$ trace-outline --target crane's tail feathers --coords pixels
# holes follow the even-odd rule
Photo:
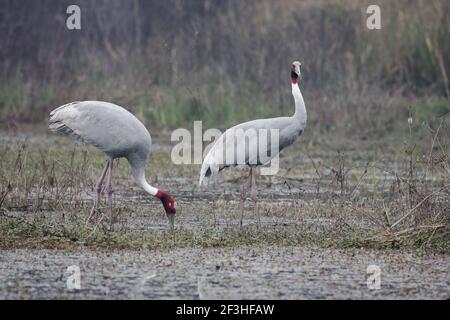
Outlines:
[[[204,163],[202,166],[200,174],[199,182],[199,186],[201,186],[204,182],[208,181],[210,177],[211,177],[219,172],[219,166],[212,164]]]
[[[50,120],[55,117],[59,117],[57,115],[60,111],[69,107],[72,106],[76,105],[80,103],[80,101],[74,101],[61,106],[57,108],[50,112]]]
[[[68,135],[72,137],[76,140],[95,145],[92,141],[90,141],[85,137],[80,134],[75,129],[71,128],[69,122],[70,122],[71,114],[74,110],[70,108],[80,103],[79,101],[75,101],[64,105],[57,108],[50,112],[49,127],[51,131],[59,134]]]
[[[71,112],[67,108],[78,103],[79,102],[72,102],[59,107],[50,112],[49,127],[50,130],[56,133],[78,136],[74,131],[74,130],[67,125],[65,119],[67,118],[66,116],[68,112]]]
[[[51,121],[49,125],[50,130],[53,132],[63,134],[72,135],[76,135],[72,129],[64,124],[63,122],[59,121]]]

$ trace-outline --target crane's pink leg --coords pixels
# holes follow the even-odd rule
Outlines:
[[[250,170],[251,170],[251,197],[254,203],[255,207],[256,214],[258,221],[258,227],[261,227],[261,221],[259,209],[258,207],[257,196],[256,182],[255,175],[255,169],[254,171],[252,167]]]
[[[242,228],[243,222],[244,205],[246,196],[245,184],[244,183],[241,187],[240,198],[240,228]]]
[[[240,228],[242,228],[243,222],[244,204],[245,204],[246,196],[246,186],[245,188],[246,183],[245,183],[241,186],[240,201]],[[250,168],[250,171],[248,183],[248,189],[251,185],[251,183],[252,171]]]
[[[112,185],[112,176],[113,162],[113,158],[110,158],[108,161],[108,169],[107,182],[106,189],[108,200],[108,212],[110,219],[110,224],[112,228],[113,220],[112,201],[112,196],[113,192]]]
[[[103,170],[101,175],[97,181],[96,184],[95,188],[96,192],[96,196],[94,200],[94,203],[89,216],[86,222],[88,222],[94,214],[94,213],[98,212],[98,207],[101,195],[102,187],[102,185],[108,169],[109,167],[109,163],[107,162]]]

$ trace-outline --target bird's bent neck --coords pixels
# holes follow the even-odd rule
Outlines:
[[[306,109],[303,97],[298,84],[296,78],[292,78],[291,83],[292,81],[292,94],[294,98],[295,104],[295,112],[293,118],[297,121],[298,121],[302,129],[306,126],[307,116]]]
[[[156,197],[158,193],[159,190],[156,188],[152,186],[146,181],[145,177],[142,178],[138,180],[136,179],[137,184],[145,191],[151,195]]]
[[[145,161],[137,157],[130,155],[128,158],[132,171],[133,176],[136,183],[136,184],[149,194],[153,196],[157,196],[158,190],[158,189],[154,187],[149,184],[148,183],[145,176]]]

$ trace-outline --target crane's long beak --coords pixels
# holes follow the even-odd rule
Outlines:
[[[171,230],[174,229],[175,214],[171,214],[170,213],[166,214],[169,221],[169,225]]]

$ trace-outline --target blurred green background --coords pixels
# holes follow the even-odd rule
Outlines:
[[[405,1],[348,1],[250,0],[246,1],[180,0],[157,1],[139,0],[54,1],[50,0],[24,1],[0,0],[0,123],[2,128],[13,128],[25,124],[43,124],[46,120],[48,111],[67,102],[79,100],[105,100],[127,107],[148,125],[153,134],[176,127],[192,127],[194,120],[204,120],[204,127],[224,128],[242,121],[271,116],[292,115],[293,109],[289,78],[291,61],[302,61],[303,77],[301,84],[309,115],[309,125],[318,133],[356,133],[362,137],[377,138],[406,126],[411,106],[418,120],[427,120],[444,115],[449,111],[450,33],[449,0]],[[66,10],[69,4],[78,4],[81,9],[81,30],[71,31],[66,28]],[[368,4],[378,4],[381,9],[382,30],[368,30],[366,26]]]

